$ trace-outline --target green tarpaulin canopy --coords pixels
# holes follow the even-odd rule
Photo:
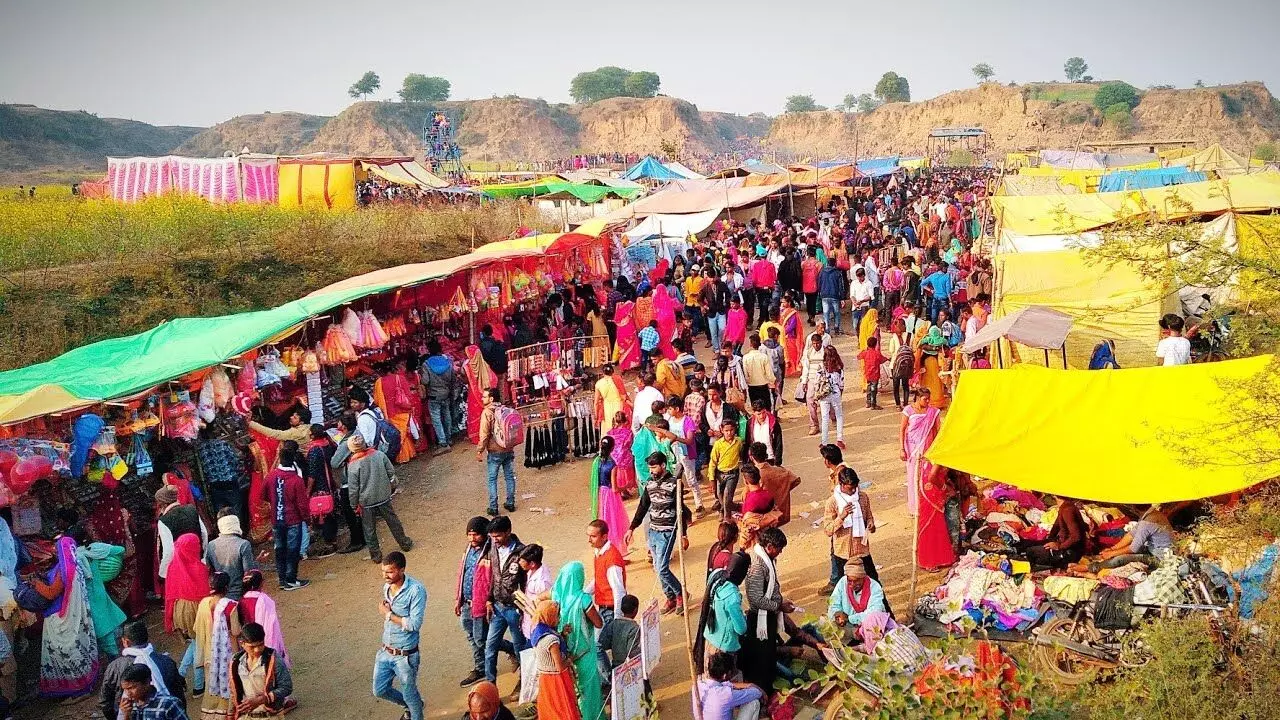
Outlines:
[[[487,185],[480,187],[484,192],[496,198],[505,198],[554,195],[564,198],[571,196],[587,204],[593,204],[610,195],[629,200],[640,192],[639,188],[623,188],[567,182],[548,179],[529,182],[509,184]]]

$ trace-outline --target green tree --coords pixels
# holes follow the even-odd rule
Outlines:
[[[577,103],[589,103],[613,97],[652,97],[656,95],[660,86],[660,79],[657,74],[649,71],[640,71],[634,72],[624,68],[613,66],[606,66],[576,75],[571,82],[570,94]]]
[[[848,112],[852,112],[856,111],[858,98],[855,94],[846,94],[837,109]]]
[[[1194,87],[1199,88],[1204,88],[1205,86],[1203,80],[1199,79],[1197,79],[1194,84]]]
[[[1275,142],[1265,142],[1257,146],[1253,153],[1253,157],[1268,162],[1273,162],[1280,158],[1280,150]]]
[[[349,88],[348,93],[350,97],[363,99],[377,90],[381,87],[379,75],[372,71],[367,71],[360,79]]]
[[[809,112],[818,110],[819,108],[812,95],[793,95],[786,98],[785,112],[790,113]]]
[[[987,63],[979,63],[973,67],[971,71],[979,81],[980,83],[985,82],[995,75],[995,72],[991,65]]]
[[[1064,72],[1066,77],[1069,82],[1082,82],[1089,68],[1083,58],[1076,56],[1067,59],[1064,65]]]
[[[874,88],[875,96],[885,103],[892,102],[910,102],[910,90],[908,80],[893,71],[888,71],[883,75]]]
[[[624,94],[629,97],[650,98],[656,95],[660,87],[660,77],[655,73],[648,71],[637,71],[628,75],[624,82]]]
[[[1105,113],[1111,112],[1115,105],[1122,105],[1127,112],[1137,106],[1140,100],[1140,95],[1136,88],[1123,82],[1110,82],[1102,85],[1097,91],[1094,98],[1094,105]]]
[[[436,102],[448,100],[451,90],[451,83],[444,78],[411,73],[404,78],[402,89],[397,92],[402,102],[411,103]]]
[[[873,94],[864,92],[858,95],[856,99],[857,112],[862,113],[867,113],[872,111],[879,107],[882,103]]]

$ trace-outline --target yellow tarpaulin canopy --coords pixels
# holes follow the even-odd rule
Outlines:
[[[388,163],[361,162],[362,169],[380,177],[387,181],[402,185],[419,187],[423,189],[438,189],[448,187],[449,183],[435,175],[414,160]]]
[[[1094,345],[1106,338],[1115,341],[1119,365],[1126,368],[1150,365],[1155,362],[1155,346],[1159,338],[1158,320],[1166,309],[1166,299],[1170,295],[1163,289],[1151,286],[1131,264],[1089,265],[1082,250],[1070,248],[1056,251],[997,254],[995,260],[994,315],[998,318],[1035,306],[1045,306],[1068,314],[1074,321],[1066,342],[1068,362],[1074,367],[1086,366]],[[1041,361],[1041,350],[1018,350],[1023,361]],[[1003,358],[1008,364],[1010,350],[1005,346]]]
[[[334,209],[348,209],[356,207],[355,180],[355,165],[352,159],[283,159],[279,163],[279,205],[283,207],[294,207],[316,205]]]
[[[1150,214],[1165,220],[1220,213],[1228,211],[1255,212],[1280,207],[1280,183],[1262,175],[1238,175],[1226,179],[1133,191],[1059,196],[995,196],[991,198],[994,214],[1002,227],[1024,235],[1073,234],[1105,226],[1135,215]]]
[[[543,249],[548,247],[558,239],[568,234],[585,235],[597,238],[610,223],[602,218],[593,218],[582,223],[571,233],[546,233],[523,237],[491,242],[476,248],[473,253],[490,253],[517,250]]]
[[[1261,376],[1273,356],[1246,359],[1193,365],[1116,370],[1056,370],[1026,365],[1007,370],[968,370],[961,373],[955,398],[927,455],[930,462],[1029,490],[1109,503],[1159,503],[1205,498],[1237,491],[1280,475],[1280,462],[1259,463],[1253,449],[1280,447],[1280,428],[1258,428],[1250,419],[1249,401],[1230,389]]]
[[[59,385],[45,383],[22,394],[0,396],[0,425],[8,424],[31,418],[87,407],[95,403],[91,400],[80,398],[67,391]]]

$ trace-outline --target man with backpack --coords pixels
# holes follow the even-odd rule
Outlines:
[[[356,413],[356,433],[362,436],[367,447],[381,451],[393,462],[399,454],[402,438],[400,431],[384,417],[379,409],[371,405],[371,401],[367,392],[359,387],[353,387],[348,394],[349,407]]]
[[[491,388],[482,392],[484,407],[480,417],[480,424],[477,461],[487,461],[488,502],[487,515],[498,516],[498,475],[500,468],[505,477],[506,499],[504,507],[508,513],[516,510],[515,450],[523,441],[524,428],[522,419],[517,411],[502,404],[498,389]]]

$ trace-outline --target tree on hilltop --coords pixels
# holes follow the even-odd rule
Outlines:
[[[378,90],[381,86],[379,77],[374,71],[367,71],[360,79],[349,88],[348,95],[354,99],[366,99],[369,95]]]
[[[1130,111],[1140,103],[1140,96],[1136,88],[1124,82],[1109,82],[1099,87],[1094,98],[1094,105],[1105,113],[1115,112],[1115,106],[1119,105],[1126,111]]]
[[[888,71],[883,75],[874,88],[875,96],[885,103],[894,102],[910,102],[910,90],[908,80],[893,71]]]
[[[883,103],[870,93],[865,92],[858,95],[856,99],[856,104],[857,112],[862,113],[867,113],[873,111]]]
[[[648,71],[634,71],[614,66],[605,66],[592,71],[578,73],[571,82],[570,93],[576,103],[590,103],[613,97],[638,97],[642,98],[655,97],[660,87],[660,77],[655,73]]]
[[[987,63],[978,63],[973,67],[971,71],[979,81],[981,83],[986,82],[995,75],[995,72],[991,65]]]
[[[790,113],[810,112],[822,109],[816,103],[812,95],[792,95],[787,98],[785,106],[785,112]]]
[[[1085,81],[1086,74],[1089,68],[1083,58],[1076,56],[1067,59],[1064,65],[1064,71],[1066,78],[1069,82],[1080,82]]]
[[[413,73],[409,73],[404,79],[402,87],[398,94],[402,102],[409,103],[438,102],[448,100],[451,90],[451,83],[444,78]]]

